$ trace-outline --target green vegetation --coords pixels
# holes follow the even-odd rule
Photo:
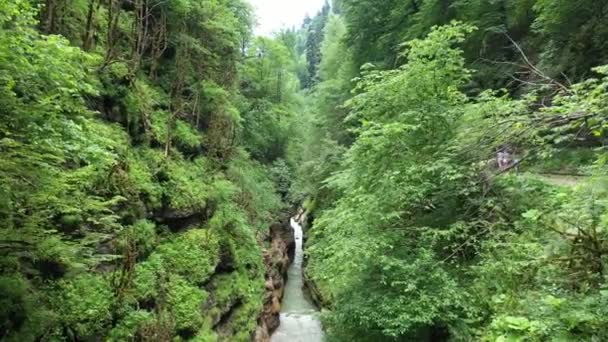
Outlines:
[[[329,341],[608,341],[608,111],[608,8],[604,1],[528,0],[335,0],[297,28],[277,32],[273,38],[252,36],[253,9],[243,0],[0,0],[0,252],[0,341],[247,341],[253,338],[264,303],[264,253],[269,227],[298,202],[308,211],[306,275],[324,307],[323,318]]]
[[[294,166],[285,162],[291,118],[299,103],[297,67],[282,39],[251,38],[253,16],[249,5],[241,0],[185,1],[13,0],[0,2],[0,226],[0,267],[1,317],[0,339],[8,341],[144,340],[153,341],[248,341],[253,336],[264,299],[264,268],[262,254],[268,229],[288,207],[286,193]],[[267,49],[257,56],[256,49]]]

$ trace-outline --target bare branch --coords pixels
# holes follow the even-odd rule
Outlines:
[[[543,79],[548,81],[558,87],[565,92],[570,94],[573,92],[568,87],[556,80],[548,76],[534,65],[530,60],[521,47],[521,46],[506,33],[504,33],[507,38],[515,47],[522,57],[529,69],[535,74]]]

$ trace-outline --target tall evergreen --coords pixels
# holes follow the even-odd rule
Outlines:
[[[318,72],[318,67],[321,61],[321,47],[324,35],[323,34],[331,9],[331,8],[327,0],[322,9],[305,25],[306,33],[306,56],[308,73],[308,77],[305,84],[305,88],[310,88],[315,85],[318,79],[317,70]]]

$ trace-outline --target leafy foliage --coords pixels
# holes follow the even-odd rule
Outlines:
[[[465,341],[599,341],[607,339],[608,196],[606,143],[608,88],[606,4],[602,1],[506,0],[341,0],[328,3],[299,29],[282,30],[273,37],[252,37],[252,7],[242,0],[164,1],[0,0],[0,258],[0,339],[10,341],[65,340],[245,341],[251,338],[264,301],[264,269],[262,247],[269,228],[289,206],[301,202],[309,213],[306,271],[326,307],[324,321],[330,339],[350,341],[444,340]]]
[[[218,340],[220,328],[224,339],[251,337],[261,310],[264,274],[259,236],[275,221],[284,204],[266,164],[284,157],[285,147],[269,152],[274,141],[285,145],[290,119],[298,85],[288,48],[278,39],[267,39],[264,43],[272,47],[268,62],[249,61],[242,55],[263,43],[251,39],[252,18],[250,5],[240,0],[162,2],[158,1],[20,0],[0,2],[0,195],[0,248],[4,254],[0,263],[2,300],[0,339],[10,341],[61,340]],[[222,298],[222,310],[235,309],[234,322],[214,322],[219,308],[214,307],[215,297]],[[208,291],[203,288],[219,275],[236,279],[236,285],[224,282]],[[258,118],[269,125],[262,138],[251,137]],[[271,103],[268,110],[256,111],[257,103]],[[257,94],[238,82],[246,79]],[[256,78],[262,70],[269,76]],[[284,78],[274,78],[279,71]]]
[[[604,67],[595,69],[600,77],[567,87],[552,83],[551,104],[543,104],[548,89],[543,87],[514,99],[505,90],[485,91],[476,96],[465,93],[474,77],[467,50],[485,28],[456,22],[431,29],[425,39],[415,39],[399,45],[406,50],[396,56],[405,64],[386,71],[365,63],[341,114],[338,103],[328,107],[322,82],[312,100],[315,120],[306,127],[319,136],[337,137],[349,129],[354,141],[331,139],[302,142],[301,184],[309,184],[305,191],[310,197],[307,208],[314,220],[309,232],[307,273],[318,290],[327,309],[324,320],[330,339],[349,341],[437,340],[530,341],[553,340],[603,340],[605,334],[602,306],[606,284],[606,240],[603,223],[605,195],[605,114],[603,109],[605,92]],[[368,32],[353,31],[358,22],[351,16],[395,10],[390,4],[341,2],[348,40],[356,64],[359,52],[375,53],[354,43]],[[563,157],[577,151],[568,163],[592,176],[572,182],[553,175],[534,175],[529,172],[570,169]],[[423,16],[442,22],[435,2],[424,2],[412,20],[422,26]],[[344,82],[337,65],[328,64],[323,74],[331,82]],[[504,150],[514,155],[509,169],[496,167],[496,155]],[[307,155],[309,148],[337,155],[330,166],[318,155]],[[335,44],[335,27],[326,32],[327,45]],[[335,49],[326,48],[325,52],[331,62]],[[400,31],[391,27],[387,34],[394,35]],[[360,44],[380,44],[381,39]],[[322,124],[335,120],[343,125]],[[310,172],[320,168],[324,173]]]

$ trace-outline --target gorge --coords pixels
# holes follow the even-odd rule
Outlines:
[[[302,23],[257,34],[255,4],[265,4],[264,0],[0,0],[0,341],[303,342],[608,341],[608,0],[332,0],[320,5],[317,13],[301,13]],[[303,1],[283,0],[279,12],[265,11],[264,20],[285,21]]]
[[[295,242],[295,256],[293,262],[289,268],[287,282],[284,296],[282,301],[279,326],[272,336],[271,342],[319,342],[323,341],[323,333],[321,323],[318,317],[318,310],[304,292],[303,269],[303,233],[301,225],[296,219],[292,218],[290,224],[294,232]]]

